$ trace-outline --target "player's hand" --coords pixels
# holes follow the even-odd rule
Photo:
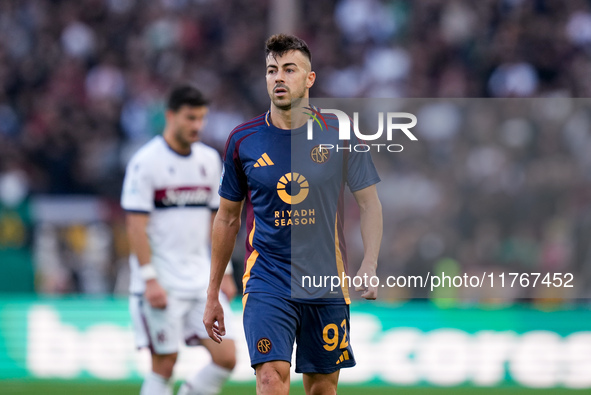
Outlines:
[[[368,300],[375,300],[378,294],[378,290],[376,286],[371,287],[371,279],[376,276],[376,272],[377,262],[372,262],[364,260],[362,263],[360,268],[356,275],[363,279],[361,286],[355,287],[355,291],[364,291],[360,296]],[[375,279],[374,284],[375,286]]]
[[[228,300],[232,300],[236,295],[237,291],[236,285],[233,277],[231,274],[227,274],[223,276],[222,282],[220,288],[223,293],[225,294],[228,299]]]
[[[154,309],[162,309],[166,308],[167,302],[167,296],[166,292],[158,282],[155,278],[150,280],[146,281],[146,287],[144,295],[146,299]]]
[[[222,343],[222,338],[225,334],[224,314],[223,309],[217,297],[213,298],[208,297],[206,304],[203,321],[204,324],[209,337],[217,343]]]

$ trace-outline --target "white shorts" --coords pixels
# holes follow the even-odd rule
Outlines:
[[[154,309],[141,295],[131,295],[129,306],[137,348],[149,347],[152,353],[159,354],[169,354],[178,352],[181,340],[188,346],[200,345],[201,339],[209,339],[203,321],[206,299],[179,299],[167,295],[167,307],[163,309]],[[234,339],[233,322],[234,318],[229,304],[225,295],[220,294],[220,302],[224,311],[226,334],[223,338]]]

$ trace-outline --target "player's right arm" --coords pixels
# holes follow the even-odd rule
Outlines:
[[[141,273],[149,273],[146,269],[150,263],[151,251],[148,236],[146,231],[149,220],[149,214],[143,213],[127,212],[126,219],[127,231],[131,249],[138,259]],[[165,308],[167,303],[167,299],[165,291],[158,282],[155,274],[145,279],[146,285],[144,296],[153,308]]]
[[[141,275],[146,284],[144,296],[153,308],[166,308],[166,293],[156,279],[156,273],[151,264],[151,250],[147,231],[150,215],[154,208],[154,188],[152,180],[152,168],[150,164],[150,152],[143,148],[140,152],[136,153],[127,166],[122,191],[121,204],[126,213],[127,234],[131,249],[139,261]]]
[[[222,198],[213,224],[212,239],[211,268],[209,286],[207,292],[207,301],[203,321],[209,336],[215,341],[220,343],[225,334],[224,315],[219,299],[220,288],[227,265],[231,258],[237,235],[240,229],[241,221],[241,213],[244,201],[234,201]]]

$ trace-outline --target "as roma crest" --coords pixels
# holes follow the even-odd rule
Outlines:
[[[330,151],[326,148],[324,148],[320,145],[313,147],[310,153],[310,156],[313,162],[320,164],[327,162],[330,156]]]

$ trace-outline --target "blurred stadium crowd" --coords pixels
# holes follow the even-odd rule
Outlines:
[[[151,137],[161,132],[163,101],[171,85],[188,79],[200,87],[213,102],[204,140],[220,150],[233,126],[268,109],[268,99],[263,81],[264,69],[263,43],[269,34],[275,2],[268,0],[86,0],[0,1],[0,255],[11,249],[35,247],[38,292],[106,292],[126,290],[121,270],[125,257],[121,217],[114,208],[119,197],[124,167],[131,153]],[[514,267],[530,271],[539,268],[574,270],[581,282],[591,278],[591,256],[583,241],[591,236],[590,177],[591,114],[570,101],[560,103],[570,107],[554,117],[529,120],[527,111],[501,122],[483,100],[473,116],[454,129],[424,133],[425,145],[414,153],[392,160],[376,159],[385,181],[380,185],[385,216],[393,226],[383,241],[388,259],[381,263],[382,274],[422,272],[433,267],[442,257],[452,257],[466,272],[472,264]],[[591,97],[591,1],[587,0],[388,0],[354,0],[320,1],[295,1],[294,33],[305,39],[311,48],[318,80],[311,94],[316,97],[447,98],[530,98],[535,97],[574,98]],[[101,198],[113,213],[100,218],[112,230],[74,225],[63,230],[30,217],[21,207],[37,195],[82,194]],[[458,109],[431,105],[427,110],[453,124]],[[102,269],[89,271],[90,280],[84,281],[83,259]],[[352,258],[359,254],[359,241],[352,240]],[[72,259],[58,259],[65,247]],[[18,238],[19,217],[26,235]],[[552,115],[553,106],[539,110]],[[53,267],[72,262],[60,271]]]

